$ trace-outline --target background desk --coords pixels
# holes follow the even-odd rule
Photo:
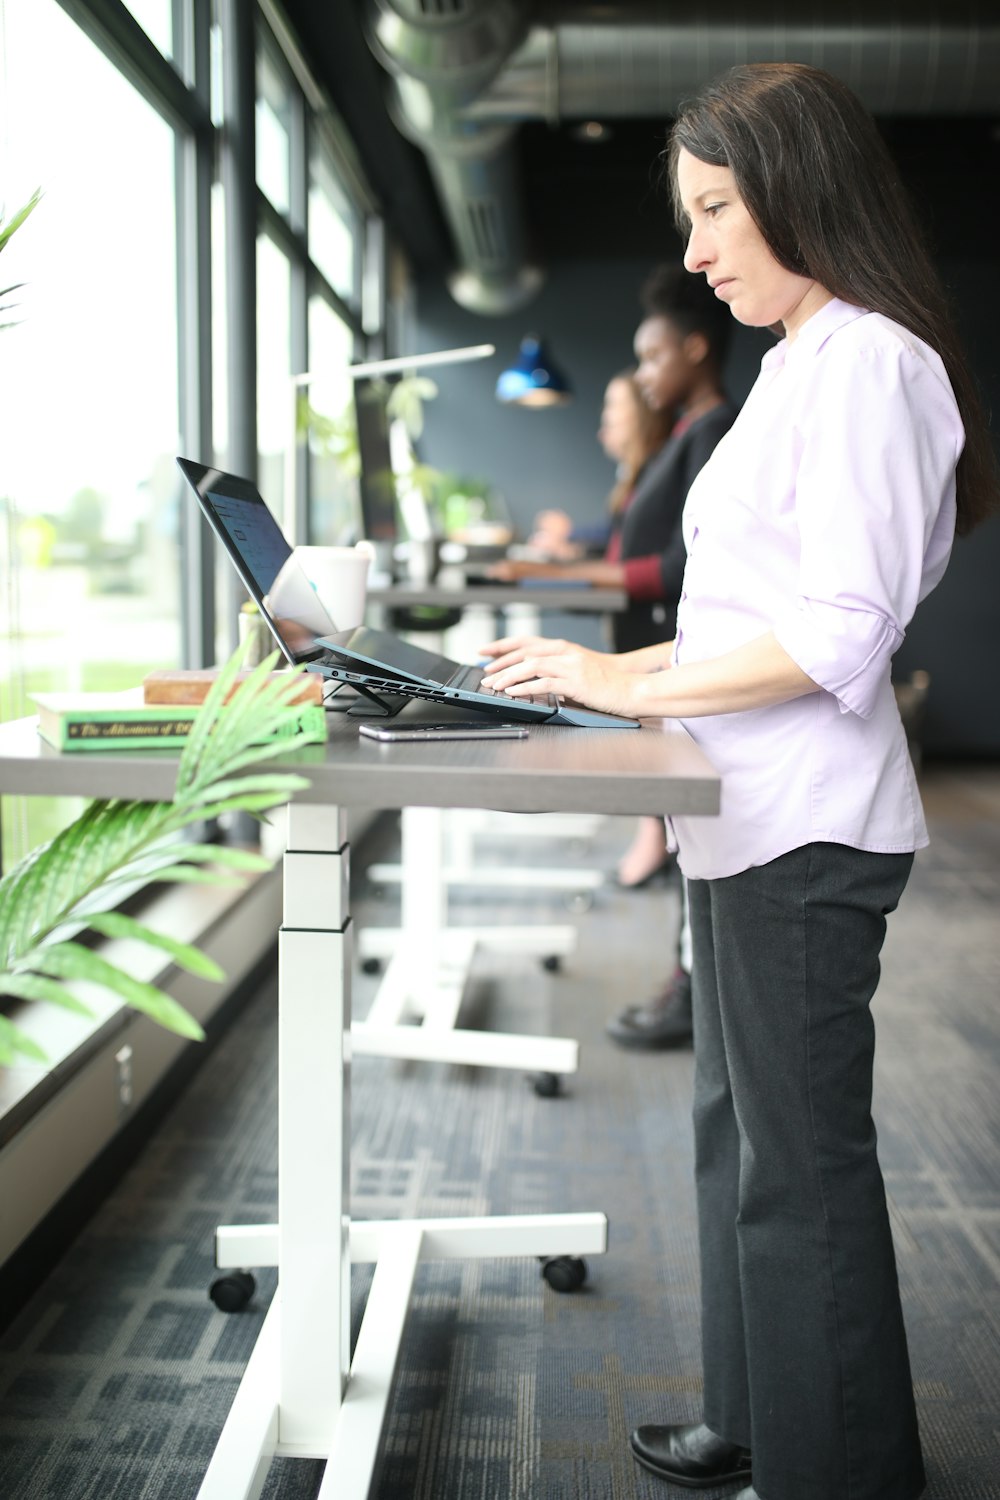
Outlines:
[[[438,579],[421,585],[405,582],[369,587],[367,597],[372,605],[407,608],[421,606],[466,608],[477,605],[500,613],[512,605],[572,613],[619,613],[625,610],[628,600],[624,589],[592,586],[570,582],[550,584],[541,580],[528,585],[515,583],[467,584],[460,574],[450,575],[446,570]]]
[[[273,1454],[328,1459],[319,1500],[361,1500],[368,1495],[415,1269],[419,1258],[597,1253],[604,1248],[605,1225],[601,1213],[482,1219],[349,1223],[348,1190],[351,937],[345,807],[483,806],[519,812],[598,810],[623,814],[666,812],[712,815],[719,809],[719,778],[682,729],[652,721],[636,731],[533,727],[526,741],[381,746],[358,737],[356,724],[333,720],[329,744],[288,758],[312,783],[289,808],[283,924],[279,936],[279,1223],[220,1232],[223,1264],[279,1264],[280,1284],[199,1494],[199,1500],[251,1500],[259,1495]],[[172,796],[177,760],[170,752],[59,755],[40,741],[32,720],[0,726],[0,790],[6,793],[166,799]],[[351,1258],[378,1262],[353,1362],[349,1358],[349,1283]]]

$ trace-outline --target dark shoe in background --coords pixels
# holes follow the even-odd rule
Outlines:
[[[647,1470],[672,1483],[691,1488],[706,1488],[737,1481],[749,1480],[752,1474],[749,1449],[725,1442],[703,1423],[682,1425],[641,1425],[630,1434],[630,1445],[635,1459]],[[752,1490],[745,1493],[752,1498]]]
[[[626,1008],[608,1022],[605,1029],[610,1038],[620,1046],[636,1049],[657,1050],[691,1045],[693,1038],[691,976],[679,966],[660,994],[646,1004]]]

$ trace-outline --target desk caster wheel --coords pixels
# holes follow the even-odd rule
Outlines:
[[[532,1076],[531,1080],[533,1089],[539,1097],[550,1098],[558,1096],[561,1091],[561,1075],[549,1072],[542,1072]]]
[[[587,1279],[587,1266],[583,1259],[570,1256],[559,1256],[542,1261],[542,1276],[553,1290],[560,1293],[568,1293],[579,1289]]]
[[[561,971],[562,965],[562,960],[560,955],[556,954],[551,954],[542,958],[541,963],[542,968],[547,972],[556,973]]]
[[[256,1289],[255,1279],[250,1273],[242,1271],[231,1271],[216,1279],[211,1285],[209,1295],[216,1307],[227,1313],[238,1312],[246,1308],[250,1302]]]
[[[370,956],[363,959],[361,965],[362,971],[367,975],[378,975],[382,970],[382,961],[377,957]]]

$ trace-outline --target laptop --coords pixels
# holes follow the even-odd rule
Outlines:
[[[286,659],[331,681],[353,687],[362,699],[348,711],[355,714],[394,715],[411,699],[459,709],[467,709],[509,722],[562,724],[594,728],[639,728],[639,721],[572,705],[554,694],[514,699],[482,688],[483,666],[463,664],[414,645],[389,632],[362,626],[339,632],[295,558],[292,549],[262,497],[250,481],[181,457],[177,461],[209,522]]]

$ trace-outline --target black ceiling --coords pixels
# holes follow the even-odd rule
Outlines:
[[[594,144],[575,139],[571,125],[554,127],[531,121],[520,128],[517,143],[533,259],[543,264],[567,258],[620,256],[657,258],[676,243],[657,163],[668,120],[610,120],[610,139]],[[423,155],[394,128],[386,108],[386,79],[365,43],[358,16],[364,0],[284,0],[284,9],[314,73],[331,98],[350,131],[383,212],[420,273],[440,272],[452,262],[449,236]],[[941,255],[977,258],[988,255],[982,206],[1000,164],[1000,132],[994,119],[894,119],[880,122],[904,178],[920,206],[932,243]]]

